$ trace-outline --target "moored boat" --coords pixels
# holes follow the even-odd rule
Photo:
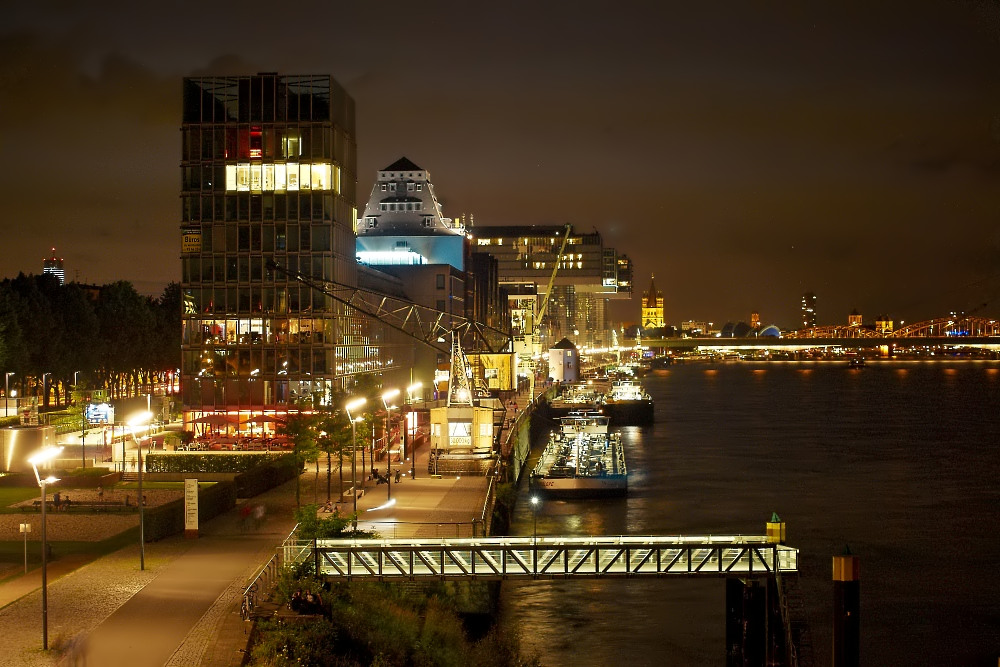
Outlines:
[[[651,424],[654,420],[653,400],[638,383],[632,380],[617,380],[612,383],[609,393],[605,394],[602,409],[608,416],[614,426]]]
[[[560,428],[551,433],[548,441],[529,478],[532,489],[553,497],[596,497],[612,495],[624,495],[627,491],[627,471],[622,443],[619,433],[610,433],[608,416],[596,412],[587,411],[573,413],[560,419]]]

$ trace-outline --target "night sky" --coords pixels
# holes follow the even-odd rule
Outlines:
[[[669,322],[746,320],[757,309],[765,323],[795,327],[801,293],[814,291],[820,324],[844,323],[853,307],[869,322],[881,313],[909,322],[974,308],[979,315],[1000,315],[1000,25],[1000,5],[994,2],[849,3],[851,7],[813,7],[813,3],[507,2],[382,2],[347,3],[166,3],[104,2],[21,3],[5,7],[0,33],[0,216],[3,226],[0,278],[38,272],[52,245],[65,260],[68,279],[101,284],[124,278],[151,296],[179,277],[181,77],[210,74],[331,73],[356,100],[359,204],[363,209],[377,171],[404,155],[429,171],[447,216],[474,215],[476,224],[572,224],[582,231],[600,230],[605,241],[635,261],[635,298],[614,316],[637,322],[640,295],[655,272]]]

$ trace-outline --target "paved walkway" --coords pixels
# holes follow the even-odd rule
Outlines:
[[[268,507],[264,523],[257,532],[243,533],[237,508],[202,526],[197,541],[178,536],[145,545],[146,570],[140,571],[137,544],[95,560],[63,558],[50,562],[48,590],[49,653],[41,650],[41,606],[40,573],[38,569],[0,584],[0,636],[4,636],[4,666],[30,667],[66,664],[65,646],[78,646],[89,667],[184,665],[240,665],[246,640],[244,623],[239,615],[242,590],[293,527],[294,480],[250,501]],[[385,507],[390,489],[366,480],[366,493],[358,499],[359,526],[373,528],[385,536],[449,536],[481,515],[487,484],[485,477],[434,478],[427,474],[427,444],[417,447],[416,480],[408,476],[390,488],[395,503]],[[319,476],[310,465],[300,479],[302,503],[326,501],[326,470],[322,462]],[[332,483],[334,501],[339,487],[339,473],[334,469]],[[353,512],[353,500],[339,504],[343,512]],[[522,411],[528,402],[526,392],[517,398]],[[350,468],[345,466],[345,481],[350,479]]]

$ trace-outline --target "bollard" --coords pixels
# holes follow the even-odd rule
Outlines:
[[[852,555],[849,548],[845,547],[844,555],[833,557],[834,614],[833,623],[833,667],[857,667],[860,663],[860,567],[858,557]]]
[[[772,516],[770,521],[766,523],[766,534],[769,542],[784,545],[785,543],[785,524],[775,512],[772,512]]]

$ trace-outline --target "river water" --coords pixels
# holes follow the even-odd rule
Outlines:
[[[1000,643],[1000,363],[960,361],[915,362],[887,361],[852,370],[842,363],[748,362],[675,365],[665,374],[641,380],[655,400],[655,426],[622,428],[629,470],[629,497],[615,500],[545,501],[537,512],[537,534],[595,535],[762,534],[773,511],[787,524],[787,544],[800,550],[800,588],[811,633],[815,665],[831,664],[832,558],[848,549],[860,558],[862,665],[997,665]],[[519,619],[523,646],[550,667],[565,665],[723,665],[725,661],[724,588],[723,580],[644,579],[508,582],[503,587],[504,614]],[[531,535],[534,526],[525,478],[511,534]]]

